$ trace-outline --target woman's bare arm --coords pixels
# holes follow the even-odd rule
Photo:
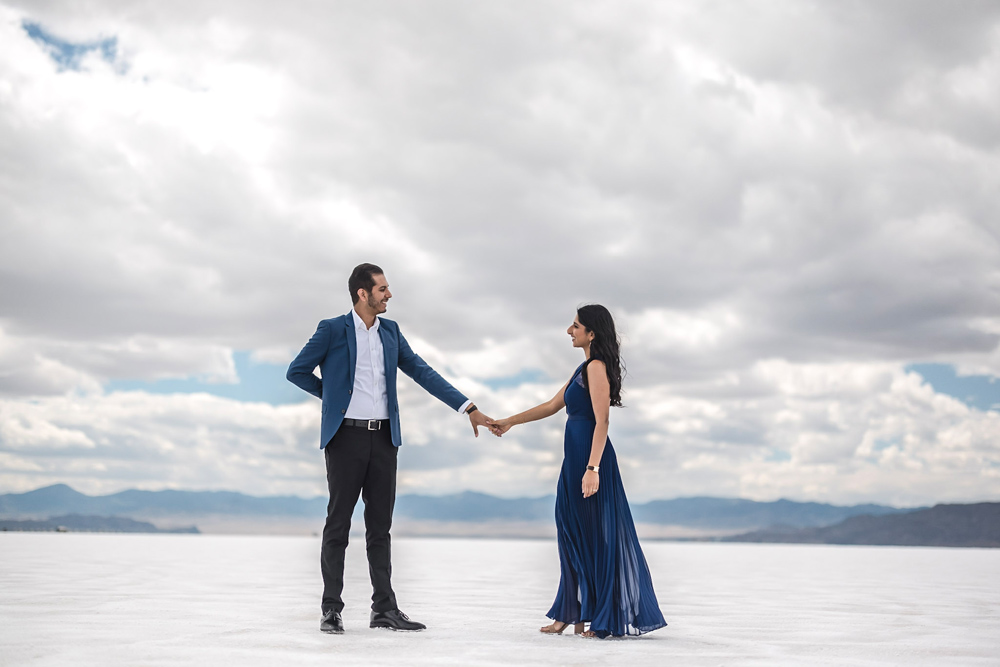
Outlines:
[[[596,422],[588,465],[599,467],[607,441],[609,426],[610,404],[610,386],[604,362],[595,359],[588,364],[585,369]],[[586,470],[582,482],[582,490],[585,498],[594,495],[599,489],[599,475],[591,470]]]
[[[565,407],[564,393],[569,383],[568,381],[551,400],[507,418],[493,421],[488,424],[494,432],[499,431],[498,435],[506,432],[513,425],[526,423],[546,418],[555,414]]]

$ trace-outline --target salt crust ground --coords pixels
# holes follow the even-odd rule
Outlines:
[[[558,576],[555,542],[400,538],[394,542],[395,582],[402,609],[431,628],[415,635],[367,629],[369,587],[362,542],[355,540],[348,552],[346,635],[328,636],[318,632],[318,539],[297,537],[1,533],[0,538],[0,664],[5,665],[476,665],[985,665],[1000,665],[1000,550],[668,543],[647,541],[644,546],[668,628],[637,638],[601,641],[539,634]]]

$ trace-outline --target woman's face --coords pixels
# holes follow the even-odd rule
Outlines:
[[[578,317],[575,317],[573,322],[566,331],[571,336],[573,346],[580,348],[588,346],[594,340],[594,333],[587,330],[579,321]]]

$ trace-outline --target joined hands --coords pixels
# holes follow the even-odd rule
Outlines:
[[[500,437],[510,429],[514,425],[510,417],[498,420],[487,419],[487,425],[490,430],[495,436]]]
[[[494,420],[477,409],[468,414],[476,438],[479,434],[478,429],[481,426],[486,428],[497,437],[501,437],[513,424],[509,418],[498,420]]]

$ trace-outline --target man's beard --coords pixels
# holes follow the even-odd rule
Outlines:
[[[374,296],[370,294],[367,300],[368,307],[372,309],[377,311],[379,303]]]

